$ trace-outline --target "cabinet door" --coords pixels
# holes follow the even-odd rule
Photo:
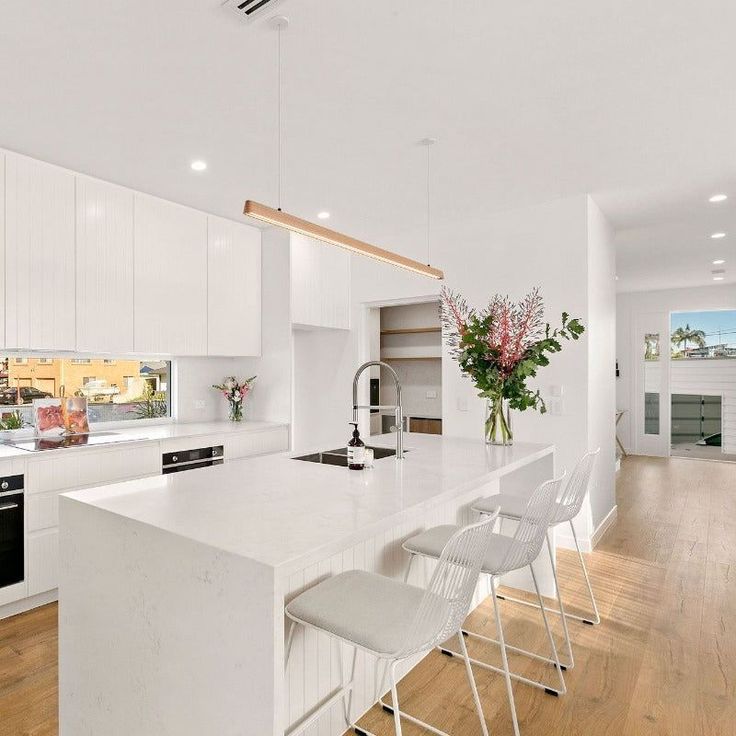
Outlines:
[[[133,302],[134,287],[133,282],[133,191],[82,176],[76,177],[76,263],[77,285],[76,301],[77,347],[78,351],[113,353],[130,353],[134,351],[133,328],[134,307]]]
[[[337,248],[300,235],[291,234],[291,320],[293,324],[330,328],[349,329],[350,285],[350,258],[349,254]]]
[[[58,529],[49,529],[44,531],[29,533],[27,540],[28,561],[27,565],[28,581],[28,595],[30,596],[52,590],[58,586]]]
[[[192,355],[207,355],[207,216],[203,213],[152,197],[135,193],[134,253],[135,315],[134,323],[136,352],[147,354]]]
[[[259,229],[211,216],[208,219],[208,354],[219,356],[255,356],[261,353],[261,234]]]
[[[5,253],[5,157],[4,153],[0,152],[0,253]],[[0,346],[5,347],[5,257],[0,257]]]
[[[75,350],[75,196],[74,174],[62,169],[14,154],[6,154],[5,200],[6,218],[6,346],[11,348]]]

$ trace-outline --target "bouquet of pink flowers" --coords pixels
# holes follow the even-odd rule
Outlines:
[[[508,409],[518,410],[537,409],[543,414],[547,409],[539,391],[526,387],[527,380],[535,377],[538,369],[549,364],[549,355],[562,351],[561,340],[578,340],[585,328],[580,320],[563,313],[560,327],[553,329],[544,320],[544,304],[538,289],[534,289],[516,304],[502,294],[493,296],[486,307],[480,310],[471,308],[463,297],[443,288],[441,295],[441,315],[445,340],[462,372],[473,381],[481,397],[487,399],[486,438],[492,444],[511,444],[513,439]]]
[[[215,389],[220,390],[229,403],[229,417],[231,421],[242,421],[243,417],[243,402],[252,389],[252,385],[256,378],[255,376],[239,381],[233,375],[225,378],[221,384],[211,386]]]

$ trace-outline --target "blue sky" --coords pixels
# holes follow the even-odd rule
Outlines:
[[[682,326],[689,324],[692,329],[702,329],[706,334],[706,344],[713,345],[723,343],[736,344],[736,310],[721,310],[717,311],[677,312],[671,313],[671,332]],[[721,334],[719,339],[719,329]]]

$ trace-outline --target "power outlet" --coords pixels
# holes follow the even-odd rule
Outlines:
[[[194,405],[195,409],[198,410],[204,410],[206,407],[206,401],[204,400],[195,400]]]
[[[435,390],[427,390],[425,395],[427,399],[437,399],[439,393]]]

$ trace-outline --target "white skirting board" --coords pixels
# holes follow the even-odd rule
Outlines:
[[[19,614],[55,601],[58,599],[58,589],[54,589],[49,591],[29,597],[25,597],[19,600],[0,606],[0,620]]]
[[[581,537],[578,532],[578,538],[580,549],[584,552],[590,552],[595,548],[602,537],[609,527],[615,523],[617,518],[617,504],[613,507],[596,528],[590,538]],[[556,547],[574,550],[575,546],[573,537],[569,532],[569,526],[567,523],[558,527],[556,531]]]
[[[617,521],[617,505],[614,506],[599,524],[592,535],[591,542],[592,548],[595,548],[600,540],[608,529]]]

